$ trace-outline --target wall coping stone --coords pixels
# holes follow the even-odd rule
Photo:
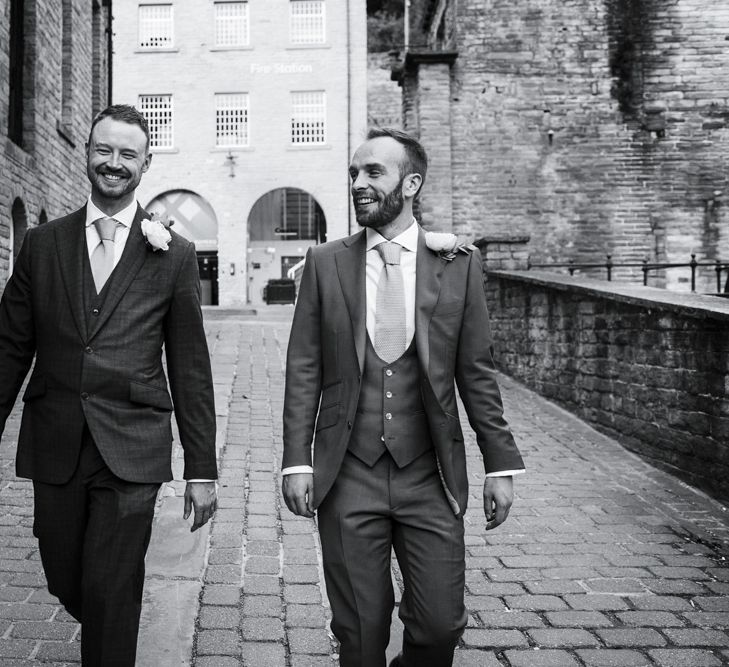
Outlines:
[[[540,285],[563,291],[572,291],[652,309],[680,312],[686,316],[701,319],[712,319],[729,321],[729,300],[721,297],[674,292],[663,289],[596,279],[569,276],[545,271],[521,270],[486,270],[487,275],[507,279]]]
[[[527,234],[520,235],[498,234],[491,234],[480,237],[474,241],[474,245],[480,248],[489,244],[499,243],[500,244],[524,244],[528,243],[531,237]]]

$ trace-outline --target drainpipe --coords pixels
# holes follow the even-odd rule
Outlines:
[[[352,113],[351,92],[351,62],[352,58],[351,43],[351,34],[350,19],[351,9],[350,4],[352,0],[347,0],[346,5],[346,18],[347,26],[346,30],[347,46],[347,113],[348,117],[347,130],[347,153],[346,158],[348,167],[351,152]],[[349,184],[347,180],[347,209],[348,235],[352,235],[352,217],[349,190]]]

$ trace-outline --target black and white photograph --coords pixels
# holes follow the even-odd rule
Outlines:
[[[724,0],[0,0],[0,667],[729,667],[729,4]]]

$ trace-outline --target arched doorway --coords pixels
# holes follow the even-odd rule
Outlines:
[[[158,195],[145,207],[148,212],[173,223],[172,229],[185,238],[194,242],[196,247],[202,292],[202,304],[207,305],[218,305],[218,227],[217,218],[211,205],[199,195],[189,190],[173,190]]]
[[[28,227],[26,207],[20,198],[16,198],[13,203],[11,211],[12,223],[9,245],[8,278],[12,272],[13,266],[21,247]]]
[[[322,208],[310,194],[298,188],[278,188],[267,193],[257,200],[250,212],[247,226],[249,238],[248,251],[248,302],[254,304],[264,303],[263,291],[269,280],[285,278],[289,269],[303,259],[308,248],[326,240],[326,221]]]
[[[45,209],[42,209],[39,215],[38,224],[41,225],[46,224],[48,221],[48,217],[46,212]]]

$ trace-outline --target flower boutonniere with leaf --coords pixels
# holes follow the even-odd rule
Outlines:
[[[145,238],[147,244],[154,252],[161,251],[167,251],[172,238],[168,228],[162,220],[153,215],[151,219],[143,219],[141,222],[141,231]]]
[[[459,243],[458,237],[452,233],[442,232],[425,232],[425,245],[431,250],[439,254],[440,257],[447,261],[452,261],[456,256],[458,252],[468,253],[473,250],[475,246],[468,244]]]

